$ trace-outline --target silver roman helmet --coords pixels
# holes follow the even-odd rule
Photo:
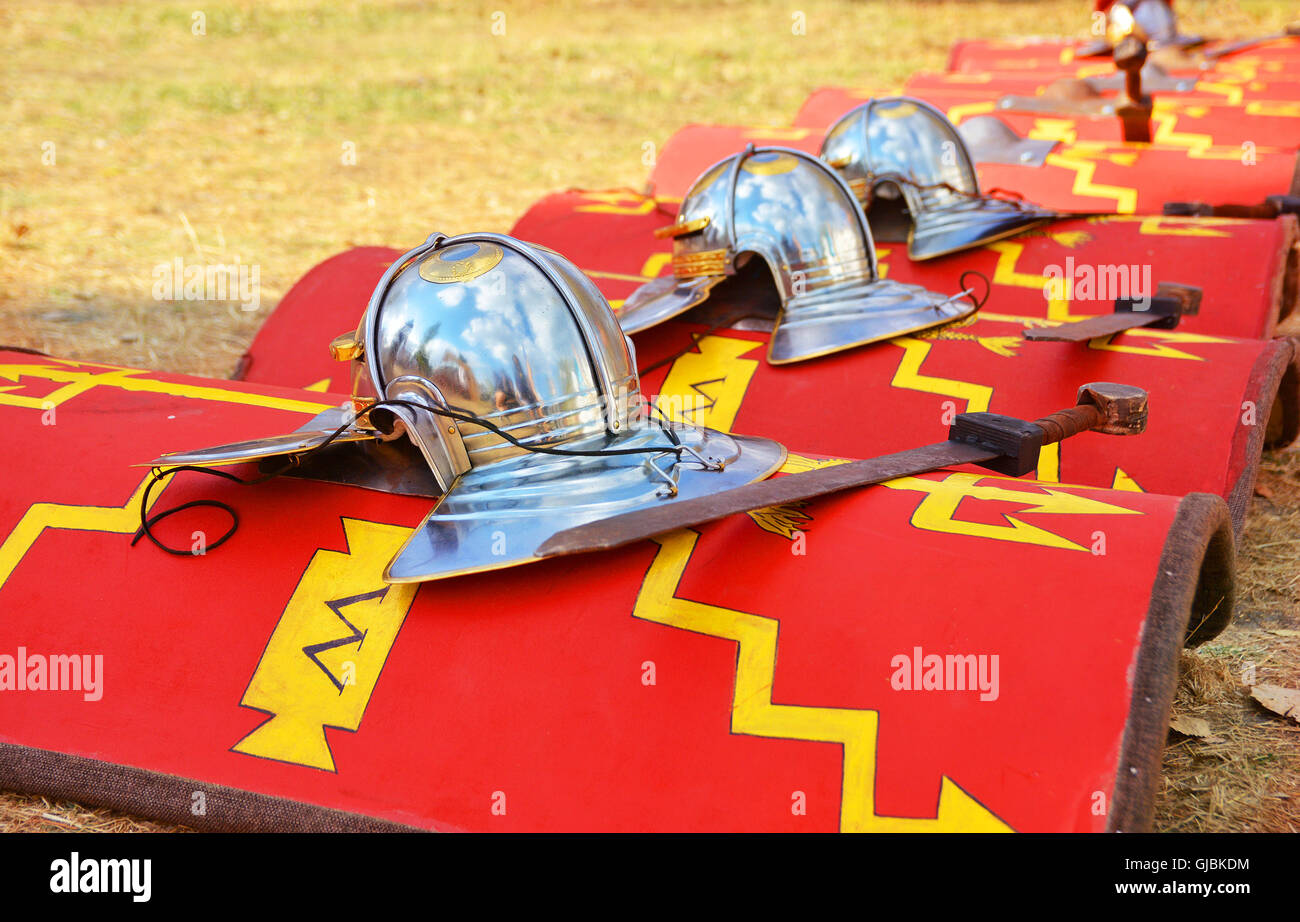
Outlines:
[[[943,113],[928,103],[908,97],[873,98],[840,118],[827,132],[820,156],[840,173],[862,205],[877,240],[908,241],[910,257],[917,260],[928,259],[1004,238],[1059,216],[1054,213],[1024,202],[996,198],[981,194],[973,162],[965,140]]]
[[[712,165],[697,179],[683,200],[675,225],[656,231],[657,236],[673,238],[672,275],[657,279],[635,290],[618,315],[623,330],[632,334],[682,313],[708,299],[711,288],[738,272],[755,254],[765,262],[775,281],[782,305],[769,346],[769,361],[780,364],[811,358],[933,327],[971,314],[976,306],[961,295],[945,296],[917,286],[879,278],[871,232],[852,192],[832,169],[811,154],[783,147],[752,147]]]
[[[354,387],[352,404],[325,413],[291,435],[163,456],[156,464],[216,465],[299,456],[321,443],[343,423],[348,427],[326,450],[336,454],[301,474],[395,492],[439,495],[438,502],[387,567],[383,577],[390,582],[417,582],[530,562],[541,543],[559,530],[632,510],[729,489],[768,476],[784,462],[785,450],[778,443],[670,422],[643,403],[631,346],[603,295],[573,264],[550,249],[497,234],[435,235],[391,264],[375,290],[358,330],[331,343],[335,357],[352,361]]]

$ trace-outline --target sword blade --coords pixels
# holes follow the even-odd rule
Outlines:
[[[677,529],[698,526],[730,515],[777,505],[806,500],[844,490],[957,465],[983,462],[998,457],[997,453],[976,445],[946,441],[905,451],[760,481],[707,496],[678,501],[668,500],[659,506],[602,519],[558,532],[539,547],[535,556],[550,557],[611,549]]]
[[[1027,329],[1023,334],[1024,339],[1034,341],[1050,341],[1081,342],[1149,325],[1168,318],[1160,314],[1141,312],[1127,312],[1101,315],[1083,320],[1064,323],[1054,327]]]

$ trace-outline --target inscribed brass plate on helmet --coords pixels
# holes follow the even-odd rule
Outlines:
[[[437,250],[420,263],[418,271],[420,276],[427,281],[440,284],[466,282],[484,275],[498,265],[503,257],[503,249],[494,243],[482,242],[466,242]]]

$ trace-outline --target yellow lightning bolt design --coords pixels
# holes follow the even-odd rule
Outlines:
[[[1113,199],[1116,204],[1116,211],[1120,213],[1132,213],[1136,210],[1137,190],[1133,188],[1094,183],[1093,178],[1096,168],[1096,163],[1063,153],[1052,153],[1045,158],[1048,164],[1075,171],[1075,178],[1071,189],[1074,195]]]
[[[1080,319],[1069,311],[1073,293],[1073,280],[1068,278],[1050,279],[1039,273],[1020,272],[1017,268],[1018,262],[1025,250],[1025,244],[1011,241],[999,241],[986,246],[998,254],[993,280],[994,284],[1033,289],[1047,293],[1048,283],[1052,283],[1048,302],[1047,319],[1064,322]]]
[[[620,190],[609,192],[585,192],[583,197],[593,204],[576,206],[575,211],[582,212],[626,215],[643,215],[653,213],[660,204],[680,202],[677,198],[646,196]]]
[[[1259,100],[1246,103],[1245,112],[1250,115],[1273,117],[1300,118],[1300,103],[1292,102]]]
[[[1215,145],[1212,135],[1201,133],[1176,131],[1178,115],[1157,100],[1152,118],[1153,127],[1152,143],[1183,149],[1189,159],[1240,161],[1242,154],[1241,147]],[[1191,106],[1183,109],[1184,114],[1202,114],[1209,110],[1202,107],[1199,111]],[[1276,148],[1258,147],[1257,152],[1275,152]]]
[[[764,126],[747,126],[742,133],[742,137],[749,139],[782,140],[796,141],[806,138],[812,131],[808,128]]]
[[[965,119],[994,112],[997,105],[992,101],[953,105],[947,112],[948,118],[955,126],[959,126]]]
[[[731,641],[739,645],[731,717],[731,731],[745,735],[838,744],[844,748],[840,827],[843,832],[904,832],[1011,831],[1008,826],[946,776],[942,778],[936,818],[905,818],[881,816],[875,812],[874,797],[878,712],[869,710],[773,704],[771,696],[775,673],[779,622],[773,619],[680,598],[675,595],[699,534],[692,531],[681,531],[654,539],[660,547],[642,585],[633,613],[636,618]]]
[[[1225,97],[1223,104],[1236,107],[1242,104],[1244,96],[1244,90],[1240,85],[1226,82],[1213,82],[1202,80],[1196,82],[1196,89],[1220,95]]]
[[[958,519],[954,516],[962,500],[969,498],[983,501],[1020,503],[1026,506],[1017,515],[1032,513],[1097,515],[1136,515],[1140,512],[1063,491],[1048,489],[1045,494],[998,485],[997,480],[1015,484],[1016,480],[988,477],[982,474],[954,473],[939,480],[905,477],[883,483],[888,489],[921,491],[928,494],[917,507],[910,522],[916,527],[925,530],[1078,551],[1091,552],[1089,548],[1047,530],[1024,522],[1010,515],[1004,515],[1006,526]]]
[[[1066,145],[1073,145],[1077,140],[1077,131],[1074,121],[1070,119],[1044,118],[1035,118],[1027,137],[1036,140],[1052,140],[1059,141]]]
[[[1098,351],[1102,351],[1198,361],[1205,361],[1204,357],[1172,347],[1169,343],[1194,344],[1218,344],[1231,342],[1227,339],[1199,334],[1174,331],[1165,331],[1143,328],[1134,328],[1112,336],[1088,341],[1088,348]],[[1161,342],[1150,346],[1140,346],[1127,343],[1120,344],[1115,342],[1119,337],[1157,339]]]
[[[32,504],[0,546],[0,587],[5,583],[46,528],[126,534],[134,533],[140,525],[140,505],[149,477],[145,477],[122,506],[110,507],[42,502]],[[151,508],[164,490],[156,488],[149,503]]]
[[[63,383],[43,398],[11,393],[14,388],[0,388],[0,404],[41,410],[61,404],[96,387],[113,387],[130,392],[159,394],[317,414],[333,405],[207,386],[164,381],[137,377],[146,371],[106,365],[93,366],[108,371],[98,372],[83,368],[82,363],[52,359],[53,364],[0,364],[0,377],[15,382],[26,376]]]
[[[672,258],[672,252],[660,252],[655,253],[648,257],[642,267],[641,272],[642,276],[647,280],[658,277],[663,268],[671,262]]]
[[[1243,223],[1241,219],[1200,217],[1194,218],[1159,216],[1146,216],[1141,218],[1126,218],[1126,220],[1139,220],[1139,233],[1145,235],[1164,236],[1211,237],[1231,237],[1229,231],[1217,230],[1213,228]]]
[[[921,374],[920,369],[931,349],[931,343],[911,337],[901,337],[890,342],[903,349],[904,354],[891,381],[891,386],[966,400],[966,412],[980,412],[987,411],[993,392],[991,387],[972,383]]]

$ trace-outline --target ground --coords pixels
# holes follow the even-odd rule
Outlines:
[[[784,124],[815,85],[852,84],[888,92],[918,69],[941,69],[956,38],[1087,34],[1089,5],[1082,0],[917,2],[526,2],[450,3],[294,0],[139,2],[0,2],[0,342],[69,357],[225,377],[282,294],[318,261],[355,244],[413,245],[434,231],[506,230],[535,199],[563,187],[642,187],[654,149],[685,121]],[[1300,686],[1300,659],[1292,631],[1300,628],[1300,455],[1268,454],[1240,556],[1242,595],[1236,627],[1186,658],[1178,710],[1208,719],[1218,742],[1171,736],[1156,826],[1164,830],[1300,829],[1300,727],[1259,709],[1242,690],[1241,671],[1254,663],[1260,683]],[[206,263],[238,261],[260,267],[261,303],[254,312],[214,302],[160,303],[152,297],[153,267],[177,258]],[[1182,0],[1176,5],[1188,30],[1242,36],[1276,31],[1297,12],[1291,2]],[[159,825],[73,805],[0,793],[0,829],[158,829]]]

